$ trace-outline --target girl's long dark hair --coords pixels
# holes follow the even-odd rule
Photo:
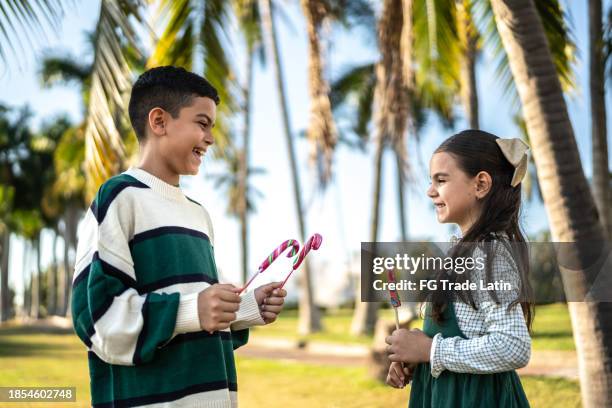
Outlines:
[[[511,252],[519,270],[521,287],[519,297],[510,304],[509,309],[520,302],[529,330],[534,316],[534,307],[531,287],[529,283],[529,261],[526,241],[519,225],[519,216],[521,205],[521,183],[515,187],[511,186],[514,168],[504,156],[496,141],[497,136],[478,130],[465,130],[445,140],[433,154],[443,152],[452,155],[460,169],[470,177],[474,177],[481,171],[487,172],[492,177],[492,185],[490,191],[482,200],[482,211],[480,216],[451,251],[450,257],[465,256],[476,244],[489,242],[499,238],[499,233],[505,232],[512,247],[520,250]],[[449,302],[448,293],[436,289],[430,295],[432,316],[435,321],[441,322],[443,312]],[[489,253],[490,244],[484,244],[487,255],[485,268],[487,280],[490,281],[493,258]],[[457,295],[464,301],[477,308],[470,291],[458,291]],[[455,280],[465,280],[466,276],[453,273],[449,275],[444,271],[440,271],[439,277],[446,273],[444,279]],[[494,291],[492,295],[497,302]]]

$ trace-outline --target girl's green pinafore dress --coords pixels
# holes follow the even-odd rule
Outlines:
[[[409,408],[434,408],[477,407],[487,408],[530,407],[518,375],[514,370],[500,373],[483,374],[458,373],[444,370],[438,378],[432,377],[430,363],[422,363],[417,365],[413,377],[410,395]],[[429,303],[427,306],[423,330],[429,337],[433,337],[436,333],[441,333],[443,338],[459,336],[463,338],[467,338],[460,330],[456,317],[453,303],[450,303],[443,313],[444,320],[440,325],[432,320]]]

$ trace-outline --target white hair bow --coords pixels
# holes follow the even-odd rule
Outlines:
[[[512,164],[515,169],[511,182],[511,187],[516,187],[521,182],[525,175],[527,170],[527,163],[529,146],[519,138],[505,139],[499,138],[495,140],[499,146],[505,158]]]

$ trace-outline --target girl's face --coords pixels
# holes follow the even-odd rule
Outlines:
[[[477,218],[480,212],[480,206],[478,200],[482,195],[478,181],[480,174],[473,178],[468,175],[459,168],[456,160],[451,154],[444,152],[434,153],[430,162],[430,174],[431,184],[426,194],[432,199],[439,223],[455,223],[459,225],[464,235]]]

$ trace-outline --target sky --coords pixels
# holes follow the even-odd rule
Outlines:
[[[334,158],[334,179],[324,193],[315,186],[315,174],[308,165],[308,147],[302,137],[295,144],[302,187],[307,235],[317,232],[323,235],[323,244],[319,250],[309,255],[314,271],[313,283],[317,301],[322,304],[334,304],[339,291],[346,288],[350,279],[349,268],[358,273],[358,259],[361,241],[368,241],[371,220],[374,161],[373,144],[368,144],[365,153],[339,144]],[[268,66],[256,68],[252,102],[251,167],[265,169],[265,173],[254,177],[251,184],[265,195],[256,201],[256,212],[249,217],[249,274],[254,273],[262,260],[282,241],[299,236],[287,151],[272,68]],[[16,107],[27,104],[34,113],[32,124],[35,128],[54,115],[66,113],[77,123],[83,116],[80,93],[77,87],[42,88],[37,73],[42,55],[50,50],[67,50],[76,58],[90,61],[85,40],[85,30],[91,30],[97,21],[99,1],[81,2],[67,12],[60,30],[50,35],[46,43],[32,45],[23,57],[0,66],[0,103]],[[429,181],[427,165],[433,151],[442,141],[456,132],[469,127],[458,107],[459,118],[453,130],[444,129],[435,118],[430,118],[422,132],[419,146],[411,139],[407,145],[412,182],[408,186],[406,196],[409,237],[413,240],[447,241],[450,234],[459,232],[455,226],[437,224],[433,206],[425,194]],[[225,192],[216,189],[210,176],[224,172],[224,167],[207,156],[198,176],[182,177],[181,184],[187,195],[203,204],[212,217],[215,236],[215,255],[222,281],[240,283],[240,266],[239,223],[226,214],[227,200]],[[287,6],[287,20],[279,19],[280,51],[284,69],[292,132],[300,134],[307,126],[309,111],[307,80],[307,39],[303,19],[297,6]],[[586,177],[591,175],[591,157],[588,76],[588,31],[586,2],[565,0],[579,54],[575,70],[577,89],[566,98]],[[496,77],[491,55],[483,53],[477,67],[481,129],[507,138],[521,135],[511,119],[515,109]],[[348,67],[375,60],[377,56],[367,37],[357,30],[349,32],[334,29],[325,69],[332,79]],[[384,165],[379,241],[396,241],[400,235],[395,185],[396,176],[391,154],[387,154]],[[521,224],[530,237],[548,228],[546,213],[541,202],[524,202]],[[11,253],[10,283],[21,293],[24,248],[20,240],[14,238]],[[289,259],[279,259],[255,284],[281,279],[289,268]],[[51,234],[44,234],[43,264],[50,260]],[[612,94],[608,91],[606,95],[608,117],[611,118]],[[295,296],[296,278],[289,281],[290,297]],[[235,52],[236,64],[240,67],[240,52]],[[27,274],[33,267],[33,261],[26,264]],[[606,0],[604,11],[612,1]]]

